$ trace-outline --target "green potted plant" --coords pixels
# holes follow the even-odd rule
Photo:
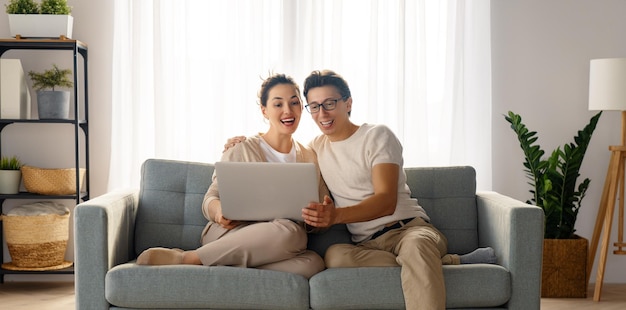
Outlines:
[[[40,6],[40,10],[41,14],[60,15],[71,15],[71,7],[68,5],[66,0],[42,0]]]
[[[67,4],[67,0],[42,0],[40,5],[33,0],[11,0],[5,5],[9,20],[9,25],[11,36],[18,38],[24,37],[33,38],[72,38],[73,18],[71,15],[71,7]]]
[[[602,112],[597,113],[583,129],[578,132],[573,141],[555,149],[548,158],[544,158],[545,152],[537,143],[537,132],[529,130],[522,122],[521,116],[510,111],[504,118],[510,123],[513,130],[516,134],[525,158],[523,165],[526,175],[530,181],[532,198],[526,202],[543,208],[545,217],[544,228],[544,240],[542,278],[542,297],[586,297],[587,285],[586,276],[587,240],[575,234],[575,224],[582,201],[590,184],[590,179],[586,178],[581,182],[577,184],[580,169],[588,146]],[[572,267],[572,270],[564,270],[565,266]]]
[[[73,87],[73,83],[69,76],[73,72],[69,69],[59,69],[55,63],[52,68],[41,73],[30,71],[29,76],[33,82],[33,86],[37,91],[37,102],[39,119],[69,119],[70,96],[70,92],[56,89],[57,88],[69,88]]]
[[[12,0],[7,4],[5,4],[7,14],[39,14],[39,7],[34,0]]]
[[[19,188],[21,180],[21,172],[20,170],[23,165],[17,156],[8,157],[4,156],[0,158],[0,194],[16,194],[19,192]]]

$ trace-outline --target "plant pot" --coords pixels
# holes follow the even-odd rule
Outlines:
[[[16,194],[19,192],[19,188],[21,180],[21,170],[0,170],[0,194]]]
[[[542,277],[541,297],[558,298],[586,298],[587,294],[587,271],[588,243],[587,239],[578,236],[574,239],[544,239]]]
[[[37,102],[39,119],[69,119],[70,97],[70,91],[37,91]]]
[[[26,38],[59,38],[63,37],[68,38],[72,38],[73,18],[71,15],[30,14],[8,14],[10,33],[12,37],[20,36]]]

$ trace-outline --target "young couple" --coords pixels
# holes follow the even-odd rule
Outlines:
[[[216,175],[204,198],[202,209],[209,222],[202,234],[202,247],[189,251],[174,249],[154,248],[144,251],[137,259],[138,264],[153,265],[172,264],[223,265],[259,268],[297,273],[308,278],[327,267],[400,266],[406,309],[445,309],[445,291],[442,264],[481,263],[496,263],[492,248],[482,248],[465,255],[447,254],[447,239],[429,221],[429,217],[421,206],[411,197],[403,167],[402,146],[391,130],[384,125],[354,124],[349,120],[353,102],[347,82],[338,74],[329,70],[314,71],[305,79],[303,95],[308,104],[304,106],[323,133],[305,146],[293,140],[292,135],[297,129],[303,110],[299,87],[291,78],[281,74],[271,76],[263,82],[259,95],[261,111],[270,124],[266,133],[246,138],[234,138],[227,146],[221,160],[228,161],[310,162],[317,163],[320,174],[319,202],[312,202],[302,210],[303,222],[299,223],[284,219],[262,222],[236,222],[222,216]],[[327,250],[324,260],[314,252],[306,249],[306,226],[323,229],[341,223],[346,223],[355,244],[335,244]]]

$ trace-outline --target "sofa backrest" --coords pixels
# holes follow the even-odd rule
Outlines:
[[[464,166],[455,166],[453,167],[434,167],[404,168],[407,175],[407,183],[411,191],[412,197],[417,198],[418,202],[425,210],[431,219],[431,223],[443,233],[448,238],[448,253],[464,254],[472,251],[478,247],[478,231],[476,197],[476,173],[474,167]]]
[[[200,235],[207,222],[201,211],[202,200],[210,184],[214,168],[213,164],[156,159],[147,159],[142,166],[138,208],[135,229],[135,252],[139,253],[148,248],[157,246],[187,249],[194,249],[200,246]],[[478,248],[475,170],[471,167],[462,167],[433,167],[405,168],[407,179],[413,197],[417,197],[419,204],[424,207],[432,222],[448,238],[448,249],[450,253],[464,254]],[[330,244],[350,242],[350,237],[344,225],[338,225],[325,233],[309,236],[309,247],[323,255]]]
[[[202,213],[201,207],[204,196],[210,184],[214,168],[213,164],[156,159],[148,159],[142,164],[138,207],[135,228],[135,252],[139,253],[148,248],[157,246],[187,249],[194,249],[200,246],[200,235],[207,222]]]
[[[464,254],[472,251],[478,247],[478,232],[476,198],[476,174],[474,168],[467,166],[452,166],[450,167],[434,167],[404,168],[407,176],[407,183],[411,191],[412,197],[417,198],[418,202],[426,211],[434,225],[448,238],[448,253]],[[350,236],[345,224],[335,226],[321,234],[309,234],[308,247],[323,256],[330,245],[337,243],[351,243]]]

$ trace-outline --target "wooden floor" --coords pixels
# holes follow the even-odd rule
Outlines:
[[[66,310],[75,308],[74,297],[74,282],[7,282],[0,285],[0,309],[25,310],[37,309],[54,310]],[[605,284],[602,293],[602,299],[599,303],[592,300],[593,292],[593,287],[590,288],[587,299],[578,298],[564,299],[545,298],[541,300],[541,310],[555,310],[559,309],[576,310],[584,309],[605,310],[609,310],[626,309],[626,284]]]
[[[580,298],[541,298],[541,310],[555,310],[559,309],[576,310],[584,309],[605,310],[609,310],[626,309],[626,284],[611,284],[607,283],[603,284],[603,288],[601,294],[601,300],[598,302],[593,301],[594,287],[593,282],[589,287],[586,299]]]
[[[23,310],[31,309],[62,310],[75,309],[74,294],[74,282],[5,282],[0,285],[0,309]]]

